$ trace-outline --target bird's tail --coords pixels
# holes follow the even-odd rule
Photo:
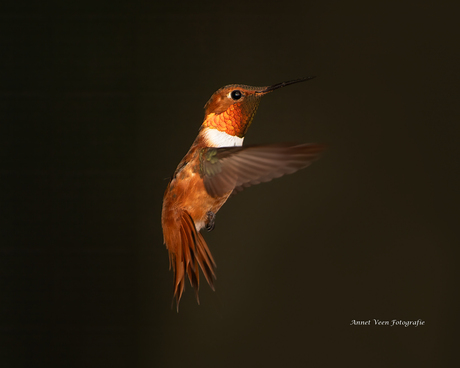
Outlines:
[[[170,218],[163,218],[163,227],[164,241],[169,252],[170,268],[172,264],[174,275],[174,297],[176,301],[177,309],[183,292],[185,287],[185,274],[187,274],[191,284],[195,290],[198,303],[199,303],[198,293],[199,285],[199,267],[200,267],[210,287],[214,290],[215,271],[216,265],[209,249],[203,237],[196,229],[194,222],[189,213],[185,210],[178,210],[175,214],[174,219]]]

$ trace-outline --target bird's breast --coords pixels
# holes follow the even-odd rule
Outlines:
[[[207,220],[209,211],[216,213],[225,202],[230,194],[215,198],[209,195],[205,188],[203,179],[197,171],[193,161],[184,166],[171,182],[165,194],[164,203],[164,211],[179,209],[185,209],[193,219],[198,232],[204,226]]]

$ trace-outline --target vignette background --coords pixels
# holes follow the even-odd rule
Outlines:
[[[0,217],[0,366],[5,367],[164,367],[193,366],[243,367],[293,365],[330,366],[450,366],[453,357],[455,317],[457,236],[459,60],[457,10],[450,2],[296,2],[161,2],[140,1],[82,1],[75,3],[36,2],[3,4],[0,16],[1,74]],[[200,293],[201,305],[197,307],[191,287],[186,288],[179,314],[171,310],[172,278],[160,226],[161,202],[167,180],[192,142],[202,121],[204,104],[213,92],[227,83],[266,85],[313,74],[316,80],[288,87],[263,98],[245,144],[290,141],[327,143],[330,148],[321,159],[305,171],[246,190],[228,202],[218,214],[215,231],[204,235],[218,264],[215,294],[203,283]],[[417,328],[349,326],[351,319],[373,319],[424,319],[427,326]]]

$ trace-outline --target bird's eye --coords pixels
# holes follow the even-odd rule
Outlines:
[[[230,95],[233,100],[238,100],[242,97],[242,93],[238,90],[233,90],[235,91],[232,91]]]

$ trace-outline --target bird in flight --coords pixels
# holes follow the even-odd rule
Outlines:
[[[263,87],[257,87],[235,84],[225,86],[214,93],[205,106],[205,116],[197,137],[189,150],[177,167],[164,193],[162,212],[162,224],[164,239],[169,255],[169,260],[174,272],[174,296],[177,308],[184,290],[186,275],[195,290],[198,303],[199,267],[210,286],[214,291],[215,270],[216,264],[208,247],[200,231],[204,229],[211,231],[214,227],[217,212],[232,194],[238,192],[247,187],[295,172],[310,165],[325,148],[321,144],[275,144],[243,146],[244,138],[257,110],[261,97],[275,90],[292,84],[309,80],[314,77],[307,77]]]

